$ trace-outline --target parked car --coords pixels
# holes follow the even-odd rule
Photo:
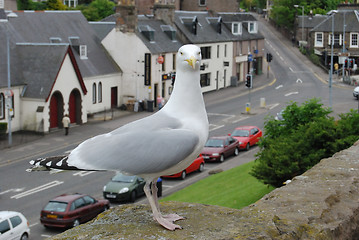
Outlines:
[[[359,85],[357,88],[356,86],[353,92],[353,95],[358,101],[359,97]]]
[[[231,136],[239,141],[240,150],[241,149],[249,150],[249,148],[257,143],[262,135],[262,130],[255,126],[242,126],[235,128],[236,129],[232,132]]]
[[[54,198],[48,202],[41,212],[40,221],[45,227],[57,227],[66,228],[78,226],[80,224],[88,221],[93,219],[100,213],[110,208],[110,204],[108,200],[98,200],[88,195],[75,193],[77,194],[63,194]]]
[[[140,196],[144,195],[144,190],[145,180],[138,176],[131,176],[125,175],[121,173],[118,173],[104,186],[103,191],[103,197],[111,201],[128,201],[133,202]],[[158,196],[162,196],[162,180],[160,177],[157,182]]]
[[[17,212],[13,211],[0,211],[0,240],[25,240],[29,239],[30,234],[29,223],[22,213]]]
[[[201,154],[202,154],[205,161],[218,161],[222,162],[224,161],[226,157],[234,155],[237,156],[239,153],[239,141],[234,138],[230,136],[218,136],[216,137],[210,137],[207,141],[203,149]]]
[[[205,162],[203,157],[201,153],[194,161],[192,164],[182,171],[172,175],[161,176],[165,178],[181,178],[182,180],[186,178],[187,174],[197,171],[202,172],[204,168],[204,164]]]

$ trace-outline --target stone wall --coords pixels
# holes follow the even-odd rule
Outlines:
[[[176,222],[184,228],[172,232],[166,230],[153,221],[149,206],[144,204],[132,204],[115,207],[100,215],[94,220],[56,236],[50,239],[200,239],[326,239],[359,239],[359,141],[350,148],[337,153],[333,157],[324,159],[314,167],[302,175],[294,178],[291,183],[275,190],[265,196],[254,204],[240,210],[221,207],[197,204],[170,202],[161,203],[162,213],[170,213],[175,212],[187,219]]]

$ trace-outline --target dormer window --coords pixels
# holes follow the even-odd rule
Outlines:
[[[80,59],[85,59],[89,58],[87,56],[87,45],[80,45]]]
[[[57,37],[50,37],[50,43],[61,43],[61,38]]]
[[[176,41],[176,28],[175,30],[172,26],[168,25],[162,25],[160,26],[162,30],[172,41]]]
[[[248,32],[251,33],[257,33],[257,23],[255,22],[248,22]]]
[[[235,35],[241,35],[242,33],[242,24],[239,22],[233,22],[232,25],[232,34]]]
[[[209,24],[215,29],[217,33],[221,34],[222,30],[222,18],[220,17],[207,17],[206,19]]]
[[[138,26],[139,32],[141,32],[150,42],[154,42],[154,38],[155,30],[148,25],[140,25]]]
[[[192,17],[181,17],[180,19],[181,21],[192,34],[197,35],[197,30],[198,20],[196,16]]]

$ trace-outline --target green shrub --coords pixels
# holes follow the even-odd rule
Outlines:
[[[6,131],[7,129],[7,123],[5,122],[0,122],[0,131]]]

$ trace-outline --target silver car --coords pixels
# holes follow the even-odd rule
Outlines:
[[[353,95],[358,101],[359,97],[359,85],[357,88],[356,86],[353,92]]]

